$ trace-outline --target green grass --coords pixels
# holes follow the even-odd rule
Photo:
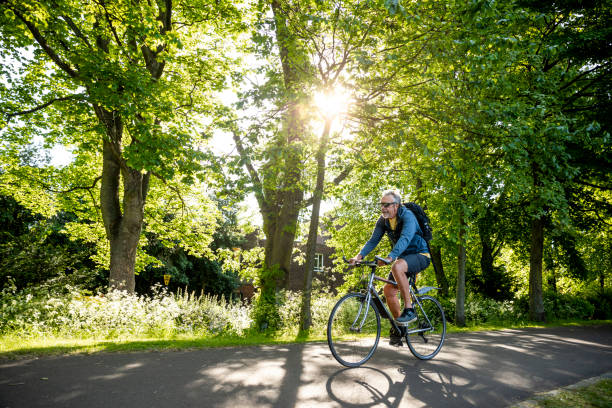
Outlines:
[[[40,338],[24,339],[19,337],[9,336],[0,337],[0,358],[15,358],[35,356],[66,354],[88,354],[100,352],[129,352],[163,350],[175,350],[262,345],[315,342],[325,341],[325,337],[320,335],[279,335],[273,336],[255,332],[242,337],[232,336],[200,337],[183,335],[170,338],[128,338],[112,340],[60,338]]]
[[[66,338],[48,337],[27,338],[8,335],[0,337],[0,358],[20,358],[32,356],[67,354],[87,354],[101,352],[129,352],[159,350],[179,350],[201,348],[230,347],[295,343],[318,342],[326,341],[325,334],[303,334],[296,333],[286,334],[268,334],[255,331],[251,331],[242,336],[220,336],[200,337],[193,335],[182,335],[163,338],[132,338],[128,337],[119,339]],[[460,328],[450,324],[446,327],[449,333],[457,333],[525,328],[531,327],[586,326],[612,324],[612,320],[598,321],[563,321],[547,323],[502,323],[475,325]]]
[[[546,322],[490,322],[479,324],[472,324],[468,323],[465,327],[460,327],[447,323],[447,333],[456,333],[482,331],[489,331],[511,329],[536,328],[561,327],[580,326],[591,326],[608,325],[612,324],[612,320],[556,320],[558,321]]]
[[[586,408],[597,408],[612,407],[612,379],[602,379],[593,384],[584,387],[566,388],[554,393],[554,395],[539,396],[534,401],[537,407],[548,408],[573,408],[577,407]]]

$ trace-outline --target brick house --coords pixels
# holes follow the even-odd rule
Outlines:
[[[315,253],[315,263],[313,279],[318,279],[324,285],[334,290],[344,282],[341,274],[331,272],[332,262],[331,257],[334,252],[333,248],[326,245],[326,237],[318,235],[317,239]],[[299,291],[303,290],[305,277],[306,266],[304,261],[301,265],[296,259],[295,255],[291,263],[286,288],[293,291]],[[235,292],[243,299],[250,299],[254,294],[256,290],[251,282],[242,282],[241,286],[237,288]],[[244,250],[265,244],[265,240],[258,239],[258,232],[247,235],[247,241],[243,246]],[[306,242],[296,241],[295,247],[305,255],[306,247]]]

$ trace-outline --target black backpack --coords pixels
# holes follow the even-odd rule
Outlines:
[[[422,232],[422,236],[428,245],[432,238],[432,229],[429,218],[426,214],[421,206],[413,202],[407,202],[403,203],[404,207],[411,211],[415,216],[417,220]]]

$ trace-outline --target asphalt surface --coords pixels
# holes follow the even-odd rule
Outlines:
[[[388,346],[384,340],[370,361],[360,368],[346,369],[333,359],[326,344],[310,344],[134,353],[106,353],[11,360],[0,360],[0,407],[82,407],[86,408],[107,407],[232,407],[507,407],[538,393],[562,387],[612,371],[612,326],[578,327],[492,331],[449,335],[440,354],[430,362],[415,359],[406,347],[399,349]]]

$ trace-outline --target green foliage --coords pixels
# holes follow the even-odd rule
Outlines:
[[[212,295],[223,296],[228,299],[234,295],[234,291],[239,285],[239,274],[242,279],[251,279],[250,271],[251,265],[260,264],[261,259],[254,254],[260,249],[243,250],[239,248],[245,244],[247,232],[251,231],[252,226],[239,224],[237,216],[239,210],[228,201],[212,197],[212,201],[217,207],[218,223],[212,235],[212,242],[206,244],[209,248],[203,256],[189,253],[179,244],[181,240],[175,239],[175,244],[170,247],[172,241],[158,239],[158,235],[153,233],[147,234],[148,244],[145,250],[147,254],[160,261],[160,265],[149,265],[137,276],[136,285],[138,293],[148,293],[151,286],[163,281],[163,275],[167,274],[171,276],[168,289],[175,292],[180,288],[197,293],[201,292]]]
[[[297,335],[300,324],[300,310],[302,299],[302,292],[297,292],[284,290],[279,293],[280,303],[278,311],[279,317],[281,323],[279,331],[285,334]],[[329,315],[333,307],[338,299],[330,293],[324,289],[314,289],[311,298],[311,312],[312,324],[309,329],[309,333],[322,335],[326,333]]]
[[[544,295],[544,303],[547,321],[606,319],[610,316],[609,309],[605,309],[610,302],[609,295],[587,295],[583,293],[563,294],[556,294],[547,291]],[[529,319],[528,314],[529,301],[526,295],[519,296],[511,300],[498,301],[469,293],[466,298],[465,307],[466,321],[474,325],[486,323],[497,323],[506,324],[510,322],[514,324],[526,323]],[[456,305],[454,299],[440,299],[448,320],[452,323]]]
[[[484,323],[504,323],[508,322],[519,323],[528,321],[527,309],[523,303],[519,300],[497,301],[470,294],[467,295],[465,303],[465,316],[468,323],[476,325]],[[454,299],[440,299],[448,321],[452,323],[454,320],[456,303]]]
[[[583,320],[588,320],[593,318],[595,306],[582,296],[578,296],[575,294],[558,294],[547,292],[544,296],[544,304],[547,315],[547,320],[557,320],[555,319],[568,320],[574,319]]]
[[[188,293],[171,295],[158,287],[151,297],[132,295],[118,290],[93,296],[65,286],[62,290],[40,287],[18,292],[5,289],[2,293],[0,311],[1,320],[0,333],[31,337],[51,336],[73,338],[93,338],[110,339],[126,337],[168,337],[181,334],[197,334],[202,336],[225,335],[240,335],[251,326],[249,306],[227,301],[223,298],[206,295],[198,296]]]
[[[276,286],[272,278],[270,282],[266,282],[266,273],[260,272],[260,279],[259,292],[253,297],[254,306],[252,314],[252,318],[255,323],[255,327],[261,331],[275,331],[281,328],[282,323],[279,311],[280,306],[282,301],[282,297],[279,292],[275,289]],[[277,271],[276,276],[279,276]]]
[[[587,294],[586,299],[588,302],[594,306],[594,310],[592,316],[593,319],[601,320],[608,319],[612,319],[612,290],[608,289],[606,291],[595,293],[597,292],[591,292]]]
[[[224,87],[229,60],[229,40],[240,27],[240,16],[234,3],[222,1],[143,3],[117,1],[107,5],[92,1],[42,1],[26,3],[11,0],[0,4],[0,47],[2,59],[11,62],[3,71],[7,79],[0,82],[1,132],[4,137],[0,152],[0,193],[9,194],[29,209],[47,217],[60,210],[76,214],[76,220],[66,226],[66,232],[75,239],[97,245],[97,251],[93,259],[103,268],[109,268],[109,257],[125,257],[114,243],[123,230],[122,247],[131,254],[138,250],[137,259],[115,259],[110,280],[125,281],[116,265],[128,263],[127,279],[132,282],[133,270],[139,271],[154,260],[141,250],[146,241],[138,247],[138,233],[152,232],[169,247],[177,242],[190,253],[201,255],[208,253],[215,222],[215,212],[200,194],[208,157],[202,132],[207,117],[214,108],[214,94]],[[25,163],[17,155],[41,139],[44,149],[60,145],[71,151],[73,161],[58,169],[46,162]]]
[[[10,197],[0,196],[0,272],[0,287],[5,287],[13,285],[20,289],[29,286],[34,286],[50,280],[63,280],[92,289],[106,282],[89,259],[94,249],[90,246],[83,242],[73,242],[62,232],[65,225],[75,219],[71,214],[60,213],[48,220],[27,210]]]

